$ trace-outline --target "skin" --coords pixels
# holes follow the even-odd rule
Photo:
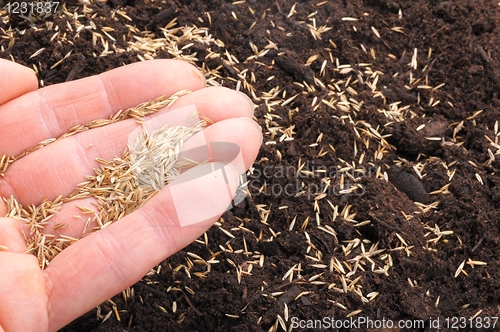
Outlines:
[[[0,218],[0,245],[9,248],[0,254],[0,331],[56,331],[89,310],[138,281],[152,268],[202,235],[218,218],[229,204],[227,187],[221,188],[214,176],[200,177],[182,187],[185,197],[174,205],[171,192],[168,186],[156,195],[141,208],[101,231],[89,235],[63,251],[42,271],[35,256],[24,253],[26,246],[22,233],[27,231],[20,221],[8,218]],[[29,69],[0,58],[0,92],[0,156],[4,154],[17,155],[46,139],[60,136],[73,126],[108,117],[120,109],[125,109],[161,95],[168,96],[185,88],[194,92],[180,98],[172,107],[177,108],[194,104],[201,116],[210,118],[214,123],[203,130],[206,140],[231,142],[239,145],[246,168],[250,167],[257,155],[262,139],[261,129],[252,119],[253,105],[246,95],[220,87],[205,88],[204,76],[189,64],[172,60],[155,60],[128,65],[93,77],[38,89],[36,75]],[[108,160],[121,153],[127,144],[125,132],[134,128],[135,122],[113,124],[100,131],[95,129],[58,141],[13,163],[0,180],[0,197],[13,196],[24,206],[70,193],[78,182],[82,182],[82,174],[92,174],[96,156]],[[207,212],[207,219],[196,224],[181,227],[176,213],[188,211],[208,201],[214,202],[211,208],[217,215]],[[67,204],[53,222],[68,222],[71,226],[57,234],[79,236],[85,220],[73,217],[78,212],[74,205]],[[229,167],[226,173],[231,191],[236,191],[238,173]],[[6,205],[0,199],[0,216],[6,215]],[[75,204],[90,206],[92,199],[88,198]],[[94,144],[89,151],[81,148],[82,142]]]

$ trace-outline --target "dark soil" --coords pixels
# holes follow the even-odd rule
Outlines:
[[[168,259],[126,293],[116,297],[72,323],[62,331],[274,331],[287,329],[298,319],[362,317],[373,320],[393,320],[395,330],[436,331],[435,321],[439,316],[441,330],[451,330],[453,321],[460,330],[487,330],[487,318],[500,316],[500,264],[498,252],[500,237],[499,123],[500,115],[500,35],[498,3],[490,1],[360,1],[242,1],[198,0],[182,1],[112,0],[87,5],[92,11],[77,18],[81,24],[114,27],[115,47],[127,50],[130,32],[125,23],[137,27],[137,37],[165,38],[161,28],[176,17],[178,26],[206,27],[213,38],[222,42],[179,41],[184,55],[197,53],[194,62],[219,84],[233,88],[241,81],[241,90],[252,96],[248,82],[253,87],[257,118],[265,133],[264,143],[252,174],[248,174],[250,197],[222,217],[221,226],[230,236],[214,225],[201,239]],[[40,81],[47,85],[89,76],[138,60],[144,51],[113,52],[100,58],[103,47],[99,38],[93,47],[91,29],[85,27],[75,39],[75,17],[57,15],[30,23],[44,29],[49,20],[66,32],[66,39],[52,38],[56,31],[36,31],[19,16],[11,15],[9,25],[16,36],[15,44],[8,38],[0,39],[0,56],[38,69]],[[426,327],[397,329],[398,319],[417,324],[421,319]],[[161,58],[180,57],[159,48],[151,57]],[[252,42],[260,53],[269,45],[267,53],[253,59]],[[365,324],[357,327],[331,330],[369,331]],[[55,69],[49,69],[72,49],[72,53]],[[113,312],[103,324],[103,319],[115,304],[120,318]],[[132,21],[112,13],[120,8]],[[313,28],[330,27],[314,37]],[[42,47],[47,48],[39,56],[29,57]],[[82,12],[82,7],[68,6],[68,10]],[[465,317],[466,321],[455,321],[451,317]]]

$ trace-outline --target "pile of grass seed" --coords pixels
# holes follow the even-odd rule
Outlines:
[[[12,196],[5,200],[8,210],[7,217],[14,218],[25,224],[28,231],[23,234],[27,244],[26,252],[36,255],[43,270],[55,256],[80,239],[62,235],[56,236],[52,232],[65,228],[68,223],[59,223],[48,230],[47,224],[61,209],[66,202],[91,197],[95,198],[97,210],[84,206],[76,206],[88,217],[82,232],[82,237],[104,228],[136,210],[182,171],[196,164],[194,161],[177,162],[183,143],[207,124],[207,120],[202,120],[189,127],[181,126],[164,127],[149,133],[144,129],[142,135],[126,148],[122,155],[109,160],[97,159],[101,167],[94,168],[94,174],[85,177],[85,181],[79,184],[72,194],[67,197],[60,196],[52,201],[46,200],[38,205],[23,206]],[[190,91],[180,91],[169,98],[161,97],[117,113],[109,119],[93,121],[87,124],[74,127],[60,139],[94,128],[105,126],[125,119],[134,118],[139,123],[144,123],[144,117],[171,105],[180,97]],[[5,156],[1,158],[0,170],[2,175],[11,164],[22,157],[56,140],[43,142],[33,149],[17,157]],[[98,226],[90,228],[90,224]]]

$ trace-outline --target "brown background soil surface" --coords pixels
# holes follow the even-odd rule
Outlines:
[[[219,84],[247,92],[257,106],[255,115],[265,134],[261,152],[248,178],[251,197],[230,211],[198,241],[163,262],[157,270],[120,295],[72,323],[63,331],[268,331],[288,329],[294,317],[309,319],[361,317],[372,319],[425,321],[425,331],[430,330],[429,318],[466,317],[500,316],[499,245],[500,195],[498,126],[500,101],[499,5],[491,1],[365,1],[181,1],[109,0],[84,6],[67,6],[69,13],[77,10],[81,17],[60,14],[27,22],[13,13],[0,27],[0,56],[36,68],[42,85],[48,85],[85,77],[145,58],[184,58],[203,68],[211,85]],[[194,31],[162,29],[176,17],[176,27],[198,27]],[[41,54],[30,57],[40,48],[46,48]],[[466,330],[481,330],[467,325]]]

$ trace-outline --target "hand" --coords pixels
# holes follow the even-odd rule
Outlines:
[[[111,225],[80,240],[57,255],[44,270],[40,269],[38,260],[34,255],[25,253],[26,243],[22,233],[30,234],[21,221],[9,218],[0,218],[0,331],[55,331],[104,301],[137,282],[153,267],[203,234],[218,218],[207,214],[207,220],[188,226],[181,226],[175,215],[208,201],[216,202],[218,214],[222,214],[229,203],[226,188],[214,189],[212,178],[197,178],[195,189],[174,207],[168,185],[139,209]],[[251,119],[253,105],[245,95],[220,87],[205,88],[203,75],[189,64],[172,60],[157,60],[137,63],[116,69],[94,77],[38,89],[36,77],[31,70],[5,60],[0,60],[0,92],[0,155],[18,155],[49,138],[57,138],[76,125],[83,125],[93,120],[108,118],[119,110],[128,108],[163,95],[169,96],[178,91],[186,89],[193,92],[182,97],[162,113],[189,105],[195,105],[200,115],[214,121],[202,131],[207,141],[231,142],[240,146],[245,168],[249,167],[256,157],[262,138],[261,130]],[[98,167],[95,157],[107,160],[120,155],[126,146],[129,133],[139,125],[130,119],[58,140],[14,162],[0,179],[0,198],[13,196],[24,206],[37,205],[45,199],[54,200],[58,195],[68,196],[83,179],[85,175],[93,175],[93,167]],[[47,227],[57,222],[68,222],[69,226],[57,232],[74,237],[80,237],[85,219],[72,217],[80,213],[75,205],[89,205],[93,198],[85,198],[83,203],[67,204]],[[0,199],[0,216],[5,216],[7,211],[5,204]],[[227,175],[232,184],[237,180],[237,173]]]

